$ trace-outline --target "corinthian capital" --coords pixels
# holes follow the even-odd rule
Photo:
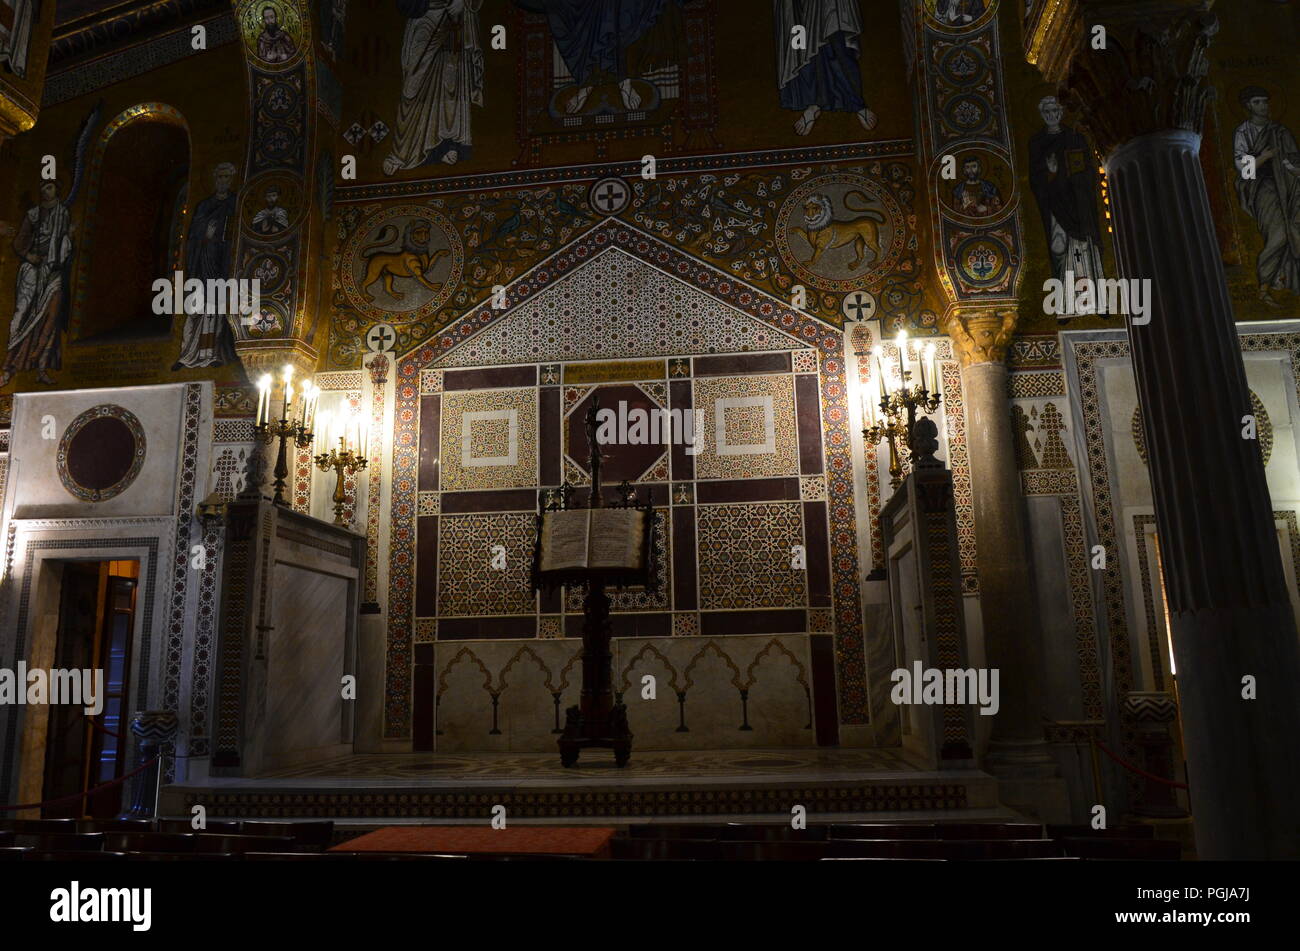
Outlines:
[[[1214,0],[1056,0],[1049,0],[1033,26],[1027,55],[1049,81],[1059,84],[1063,103],[1080,117],[1104,158],[1130,139],[1149,133],[1178,129],[1199,133],[1213,89],[1204,82],[1210,65],[1207,50],[1219,30],[1218,18],[1211,12]]]
[[[1018,314],[1013,310],[983,307],[979,308],[952,308],[942,320],[942,329],[950,338],[954,349],[963,367],[984,363],[998,363],[1003,362],[1013,337]]]

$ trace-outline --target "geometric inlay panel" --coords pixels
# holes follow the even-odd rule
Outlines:
[[[537,485],[537,398],[535,389],[444,393],[441,420],[441,489],[448,490],[512,488]]]
[[[792,375],[778,375],[717,378],[699,378],[694,381],[694,406],[702,411],[704,428],[696,461],[697,479],[728,479],[795,475],[800,470]]]
[[[704,505],[698,507],[699,598],[703,609],[736,609],[770,607],[798,607],[807,605],[806,570],[792,567],[794,546],[803,544],[802,505],[798,502]]]
[[[438,613],[439,617],[527,614],[535,611],[535,597],[529,584],[529,573],[535,533],[535,516],[530,513],[494,513],[488,514],[446,515],[439,517],[438,566]],[[495,546],[505,548],[505,568],[493,568]]]
[[[718,353],[788,349],[795,344],[791,337],[725,304],[691,284],[670,276],[617,248],[609,248],[582,267],[580,278],[558,281],[512,311],[508,319],[474,336],[435,363],[438,367],[479,366],[660,356],[688,353]]]

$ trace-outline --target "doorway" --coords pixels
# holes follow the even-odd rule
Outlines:
[[[68,670],[103,670],[102,709],[97,717],[85,715],[82,704],[50,704],[49,708],[42,801],[74,796],[122,776],[130,739],[126,732],[126,709],[129,701],[131,650],[139,576],[139,561],[133,560],[91,562],[66,562],[63,567],[53,668]],[[75,798],[43,807],[44,818],[83,817],[112,818],[122,810],[123,785],[104,789],[82,800]]]

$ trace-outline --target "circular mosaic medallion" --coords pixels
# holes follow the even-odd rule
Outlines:
[[[1005,244],[991,234],[978,234],[966,238],[957,245],[953,262],[964,280],[974,288],[981,289],[998,286],[1003,281],[1009,267],[1010,254]]]
[[[1255,418],[1258,441],[1263,463],[1267,465],[1271,456],[1274,435],[1271,420],[1262,402],[1254,392],[1250,390],[1251,411]],[[1131,432],[1137,452],[1144,464],[1149,464],[1145,439],[1141,406],[1134,410],[1131,425]]]
[[[997,4],[987,0],[924,0],[923,8],[927,19],[931,24],[952,32],[962,32],[982,25],[993,17]]]
[[[858,175],[840,173],[816,177],[793,191],[783,204],[777,220],[776,239],[781,258],[800,279],[822,290],[850,292],[876,283],[894,268],[902,254],[905,241],[904,216],[896,200],[884,187]]]
[[[56,465],[61,482],[69,493],[82,501],[98,502],[113,498],[130,486],[137,476],[145,458],[146,442],[143,428],[136,416],[124,408],[111,404],[103,404],[85,411],[75,418],[62,435],[57,452]]]
[[[963,224],[977,226],[1006,218],[1015,208],[1018,200],[1014,170],[1006,157],[994,151],[983,148],[970,148],[953,151],[934,162],[933,180],[935,192],[944,211],[953,219]],[[956,178],[944,178],[945,166]],[[944,161],[951,155],[951,162]]]
[[[626,208],[631,198],[631,191],[623,179],[615,177],[598,180],[589,191],[587,200],[592,209],[602,215],[617,215]]]
[[[427,206],[401,205],[382,210],[365,220],[346,243],[342,255],[341,283],[348,300],[362,313],[381,321],[414,321],[428,317],[448,300],[460,279],[464,262],[463,245],[451,222],[442,214]]]
[[[297,63],[305,48],[302,20],[295,5],[285,0],[258,0],[258,2],[246,4],[239,16],[239,26],[246,46],[259,66],[281,69]]]

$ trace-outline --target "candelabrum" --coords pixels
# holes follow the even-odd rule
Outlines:
[[[936,413],[942,401],[934,357],[934,344],[927,344],[914,363],[908,360],[909,346],[906,333],[902,331],[897,338],[900,386],[891,390],[884,381],[884,349],[878,346],[872,352],[875,359],[874,373],[879,393],[878,407],[873,419],[867,398],[863,397],[864,423],[863,435],[868,444],[877,445],[883,440],[889,445],[891,487],[896,488],[902,483],[902,466],[899,444],[907,446],[910,452],[917,417]],[[927,383],[927,367],[937,390],[930,392]],[[919,374],[919,382],[914,386],[910,381]],[[913,365],[917,367],[918,374],[911,371]]]
[[[349,447],[345,438],[338,437],[338,446],[315,456],[315,462],[319,469],[326,472],[332,469],[336,474],[336,482],[333,497],[335,517],[334,524],[342,526],[348,524],[343,514],[345,509],[347,498],[345,490],[345,476],[366,469],[369,461],[357,451]]]
[[[312,445],[313,436],[312,429],[320,389],[309,383],[304,386],[296,407],[294,401],[294,387],[291,367],[286,366],[283,375],[283,395],[278,419],[271,419],[271,378],[269,374],[263,376],[258,384],[259,398],[257,417],[253,429],[255,444],[253,452],[259,455],[261,445],[268,445],[274,438],[279,440],[277,459],[273,472],[274,505],[289,506],[291,501],[285,497],[286,479],[289,473],[288,448],[290,444],[302,450]]]

